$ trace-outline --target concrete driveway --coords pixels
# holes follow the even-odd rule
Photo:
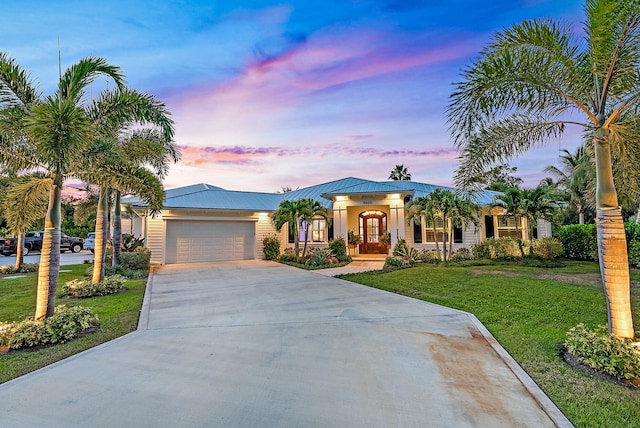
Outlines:
[[[117,426],[158,427],[530,427],[570,426],[569,422],[493,339],[473,315],[270,262],[253,261],[232,263],[165,266],[156,271],[148,288],[138,331],[0,386],[0,426],[111,427]]]

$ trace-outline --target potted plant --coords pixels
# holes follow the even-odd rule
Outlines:
[[[388,252],[389,252],[391,244],[391,238],[390,233],[384,233],[386,234],[382,234],[379,238],[379,243],[380,243],[384,246],[387,251]]]
[[[348,244],[349,248],[354,250],[353,254],[351,254],[355,256],[358,255],[358,245],[362,242],[361,237],[352,230],[348,230]]]

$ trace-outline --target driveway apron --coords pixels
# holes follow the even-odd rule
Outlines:
[[[138,331],[0,386],[0,426],[15,427],[49,426],[54,427],[382,427],[547,427],[572,425],[500,346],[473,315],[326,276],[270,262],[252,261],[165,266],[156,270],[148,285]]]

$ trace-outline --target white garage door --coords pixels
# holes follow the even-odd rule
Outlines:
[[[166,226],[166,264],[217,261],[241,260],[254,259],[255,237],[255,222],[215,221],[189,221],[169,220]]]

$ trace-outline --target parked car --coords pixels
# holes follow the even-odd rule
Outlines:
[[[95,232],[91,232],[89,233],[88,233],[84,241],[84,249],[90,250],[93,254],[94,253],[95,245]]]
[[[25,233],[24,246],[24,256],[28,255],[32,251],[40,251],[42,248],[44,231],[33,231]],[[60,251],[62,252],[69,251],[76,253],[82,250],[84,241],[82,238],[74,237],[70,237],[63,233],[61,234]],[[16,253],[17,242],[17,238],[4,238],[0,246],[0,253],[3,255],[8,256]]]

